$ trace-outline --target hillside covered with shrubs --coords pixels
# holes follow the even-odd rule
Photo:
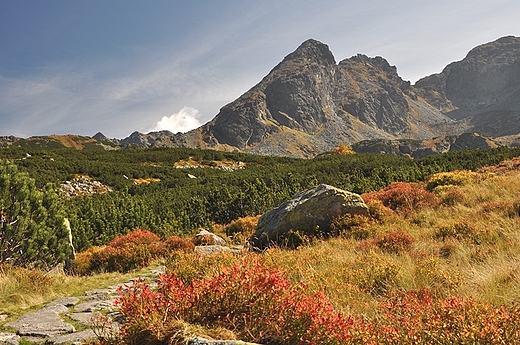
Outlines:
[[[110,152],[61,150],[24,153],[6,150],[1,153],[10,162],[4,164],[2,186],[6,185],[7,176],[18,176],[22,187],[11,205],[19,205],[17,200],[34,200],[35,206],[60,183],[79,174],[88,175],[112,187],[112,192],[72,198],[61,196],[47,199],[59,215],[67,216],[71,221],[77,255],[70,263],[71,280],[79,276],[84,282],[112,271],[124,274],[155,264],[165,264],[166,272],[155,286],[144,279],[135,281],[132,289],[121,290],[119,306],[126,322],[119,334],[99,332],[101,344],[183,344],[189,337],[202,336],[217,339],[237,339],[266,344],[516,344],[520,338],[520,265],[520,231],[520,162],[513,158],[520,155],[517,149],[500,148],[487,150],[460,151],[418,160],[386,155],[328,155],[309,160],[265,157],[206,151],[172,150],[143,150]],[[302,238],[296,249],[276,247],[260,253],[246,251],[203,256],[194,252],[193,234],[198,227],[207,227],[234,245],[247,245],[260,215],[301,191],[320,182],[361,193],[371,214],[339,217],[332,224],[336,238]],[[19,266],[31,267],[31,260],[20,261],[20,265],[13,267],[4,260],[0,274],[1,305],[7,310],[15,310],[7,285],[25,284]],[[66,279],[32,272],[42,278],[37,290],[27,286],[28,294],[47,296]],[[42,229],[52,229],[47,216],[29,216],[24,229],[16,221],[8,230],[30,233],[30,224],[43,220]],[[215,169],[221,161],[243,162],[243,168],[232,170]],[[196,161],[207,168],[174,167],[178,161]],[[6,227],[15,220],[3,207]],[[136,184],[134,179],[152,179],[156,182]],[[53,236],[60,242],[61,231]]]
[[[310,160],[249,155],[237,153],[183,149],[141,149],[116,151],[61,149],[50,150],[34,149],[30,150],[12,147],[0,150],[0,158],[34,180],[34,187],[39,190],[52,188],[57,189],[63,182],[73,180],[78,176],[86,176],[111,188],[112,192],[68,198],[62,197],[61,203],[66,216],[70,220],[75,249],[80,252],[92,246],[105,245],[115,237],[136,229],[147,229],[165,239],[169,236],[191,234],[201,227],[211,228],[213,224],[227,224],[241,217],[263,214],[299,192],[322,183],[357,193],[364,193],[381,189],[393,182],[418,182],[435,173],[460,169],[472,170],[520,155],[520,148],[499,148],[452,152],[417,160],[391,155],[363,154],[335,154],[320,156]],[[222,166],[236,166],[238,169],[221,169]]]
[[[187,337],[200,336],[251,341],[266,344],[516,344],[520,336],[519,316],[520,283],[519,264],[520,252],[515,244],[520,240],[518,229],[520,218],[519,180],[518,161],[509,161],[496,168],[475,172],[466,170],[434,174],[422,182],[396,182],[380,190],[361,195],[370,207],[370,216],[347,216],[336,219],[334,226],[340,235],[335,239],[309,239],[296,249],[272,248],[260,254],[245,251],[240,255],[225,253],[210,257],[194,254],[186,243],[161,258],[167,267],[167,274],[160,278],[158,288],[152,288],[146,281],[137,281],[130,292],[121,291],[120,306],[127,321],[122,333],[102,340],[107,342],[182,343]],[[224,238],[230,227],[247,239],[257,218],[249,217],[216,229]]]

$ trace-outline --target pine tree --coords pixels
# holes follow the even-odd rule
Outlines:
[[[14,265],[30,267],[47,268],[52,267],[66,259],[72,252],[68,236],[68,231],[64,224],[65,213],[61,202],[52,185],[48,184],[44,191],[37,190],[34,180],[26,173],[19,171],[15,165],[0,161],[0,215],[1,219],[0,248],[0,263],[8,262]]]

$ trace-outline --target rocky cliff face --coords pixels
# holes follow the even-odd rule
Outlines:
[[[255,153],[294,156],[310,156],[329,150],[341,143],[353,143],[363,139],[380,138],[424,138],[443,134],[438,125],[451,121],[437,109],[415,95],[413,87],[398,76],[396,68],[380,57],[372,58],[360,54],[337,63],[327,45],[312,39],[305,42],[273,69],[262,81],[233,102],[223,107],[217,116],[209,123],[187,134],[176,136],[176,142],[189,146],[218,148],[224,146]]]
[[[472,49],[463,60],[449,64],[441,73],[421,79],[416,84],[417,91],[426,101],[435,106],[451,118],[458,121],[455,126],[456,130],[470,130],[482,132],[495,136],[513,135],[520,132],[520,57],[520,38],[508,36]]]

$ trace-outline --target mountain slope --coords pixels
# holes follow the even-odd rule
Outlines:
[[[412,86],[398,76],[396,68],[380,57],[372,58],[360,54],[337,64],[328,46],[312,39],[306,41],[272,70],[263,80],[236,100],[223,107],[213,120],[201,127],[186,134],[175,136],[177,144],[206,148],[232,147],[242,151],[265,154],[296,156],[311,156],[329,150],[341,143],[353,143],[365,139],[380,138],[393,139],[401,137],[420,139],[443,134],[437,125],[452,121],[438,110],[415,96]]]
[[[416,84],[419,94],[431,104],[443,110],[448,117],[459,121],[457,125],[459,129],[465,128],[495,136],[511,135],[520,133],[520,79],[520,37],[507,36],[472,49],[463,60],[449,64],[442,72],[419,80]]]
[[[463,136],[464,145],[481,145],[485,143],[515,145],[520,144],[520,37],[507,36],[472,49],[463,60],[451,63],[440,73],[423,78],[413,85],[399,77],[396,67],[390,65],[383,57],[370,57],[360,54],[337,62],[327,45],[313,39],[306,40],[293,52],[288,55],[257,84],[234,101],[222,107],[219,113],[209,122],[189,132],[174,134],[168,131],[145,133],[135,132],[125,139],[111,141],[99,132],[93,137],[102,142],[110,142],[123,146],[164,147],[185,147],[247,152],[268,155],[310,157],[329,151],[340,144],[353,144],[368,140],[382,140],[391,143],[401,140],[431,140],[450,143],[462,134],[478,132],[487,138],[493,136],[496,140],[465,140],[472,136]],[[365,150],[375,145],[365,143],[357,146]],[[6,136],[0,142],[9,145],[13,141]],[[429,142],[419,147],[425,147],[427,153]]]

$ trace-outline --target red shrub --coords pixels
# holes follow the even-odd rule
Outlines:
[[[98,249],[94,251],[86,251],[86,255],[78,254],[79,260],[76,265],[73,261],[73,266],[77,267],[76,272],[82,274],[86,274],[94,272],[111,272],[113,271],[124,272],[145,267],[151,263],[154,259],[166,256],[167,250],[166,244],[160,240],[159,236],[147,230],[137,230],[124,235],[118,236],[111,241],[106,247]]]
[[[374,244],[382,250],[386,252],[398,254],[404,252],[408,251],[411,249],[415,239],[405,231],[399,230],[380,235],[373,240]]]
[[[178,251],[189,252],[193,251],[195,247],[195,244],[190,240],[176,236],[170,236],[164,243],[165,247],[168,252]]]
[[[226,269],[208,279],[200,279],[187,283],[175,275],[160,276],[158,291],[154,291],[142,280],[137,280],[131,288],[120,289],[120,296],[117,302],[125,319],[120,336],[113,338],[127,344],[165,344],[180,340],[177,325],[179,321],[212,328],[227,328],[243,340],[269,344],[434,344],[516,344],[520,338],[520,307],[493,306],[473,300],[460,298],[441,299],[434,296],[430,290],[395,292],[388,295],[386,301],[381,302],[381,313],[375,320],[353,317],[346,317],[335,311],[327,297],[320,293],[313,295],[306,293],[304,284],[295,286],[289,283],[283,272],[269,269],[262,263],[249,261]]]
[[[375,199],[381,201],[384,205],[401,214],[407,215],[412,211],[420,207],[437,205],[439,202],[435,194],[424,189],[417,183],[395,182],[379,191],[363,194],[362,197],[366,203],[367,203]]]
[[[118,302],[126,321],[123,327],[123,333],[130,344],[145,330],[152,332],[158,341],[168,341],[168,324],[179,320],[210,327],[219,327],[228,328],[244,340],[266,343],[301,344],[333,344],[346,342],[354,336],[351,332],[354,320],[334,311],[329,299],[323,294],[308,295],[303,285],[292,286],[283,272],[269,269],[259,262],[247,262],[227,269],[223,268],[220,273],[209,279],[193,280],[189,285],[175,275],[161,276],[158,291],[153,293],[144,282],[136,282],[132,288],[122,292]]]
[[[115,247],[107,246],[104,250],[94,253],[91,259],[90,270],[96,272],[111,272],[115,271],[122,272],[127,272],[131,270],[145,267],[149,265],[156,256],[152,253],[148,247],[143,245],[135,245],[130,243],[123,247]]]
[[[390,344],[427,344],[431,343],[454,344],[510,344],[517,343],[520,336],[520,325],[517,321],[520,314],[519,306],[507,307],[503,306],[494,307],[486,303],[480,303],[470,298],[466,299],[458,297],[445,300],[434,298],[430,290],[420,290],[397,293],[382,305],[384,309],[384,316],[381,320],[380,328],[385,330],[379,333],[381,343]]]
[[[108,245],[108,246],[116,248],[125,246],[130,243],[136,245],[148,245],[154,243],[160,242],[161,240],[159,236],[155,234],[148,230],[138,229],[140,230],[135,230],[125,235],[118,236],[113,239]]]

